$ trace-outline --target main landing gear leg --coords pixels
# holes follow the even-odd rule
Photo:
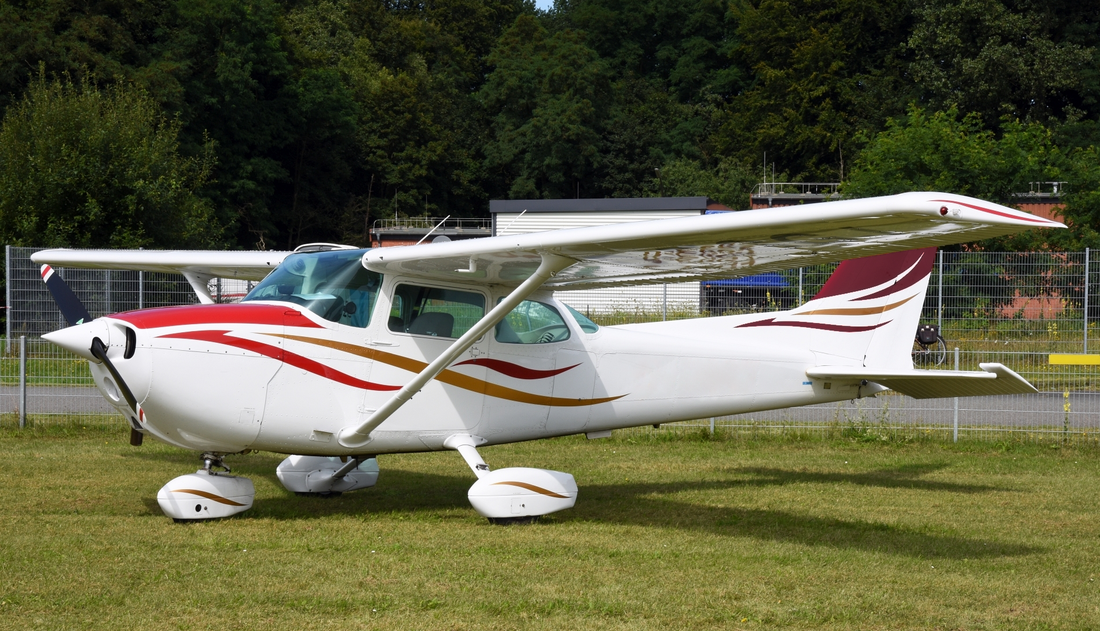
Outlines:
[[[204,467],[194,473],[177,477],[160,489],[157,496],[158,503],[165,514],[178,522],[218,519],[235,515],[251,508],[255,493],[253,483],[247,478],[229,475],[230,468],[223,463],[224,454],[208,452],[201,455]],[[225,473],[219,473],[214,469],[222,469]]]
[[[478,479],[468,492],[468,499],[476,511],[494,524],[503,525],[533,523],[542,515],[574,507],[578,489],[572,474],[549,470],[517,467],[491,471],[475,448],[487,442],[482,438],[466,434],[455,434],[444,440],[444,447],[459,451]]]

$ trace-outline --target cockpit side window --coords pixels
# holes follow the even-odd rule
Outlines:
[[[247,295],[242,301],[265,300],[278,300],[298,304],[329,321],[360,328],[366,327],[369,323],[382,279],[381,275],[364,268],[361,261],[364,250],[340,250],[336,251],[292,255]]]
[[[456,338],[464,334],[485,315],[485,297],[478,293],[452,289],[445,289],[406,284],[398,284],[395,288],[387,327],[392,331],[437,337]]]

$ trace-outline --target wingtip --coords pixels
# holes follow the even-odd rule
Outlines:
[[[995,223],[1007,223],[1034,228],[1067,228],[1065,224],[1015,208],[968,196],[948,193],[931,192],[921,194],[924,200],[932,204],[942,204],[936,211],[943,216],[963,217],[967,214],[976,212],[983,221],[991,221]]]

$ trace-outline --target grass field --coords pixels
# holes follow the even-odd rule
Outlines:
[[[898,442],[775,436],[754,439],[679,433],[631,434],[595,442],[573,437],[482,450],[491,466],[544,466],[574,473],[582,490],[576,507],[531,526],[491,527],[468,506],[464,494],[474,478],[454,452],[382,457],[379,486],[328,500],[296,497],[284,491],[273,475],[280,456],[264,453],[230,458],[230,464],[256,482],[256,507],[239,517],[218,522],[177,525],[161,515],[154,498],[161,484],[198,466],[195,455],[158,444],[129,448],[123,424],[58,425],[27,430],[0,428],[0,629],[709,629],[1096,629],[1100,622],[1100,451],[1089,445]]]

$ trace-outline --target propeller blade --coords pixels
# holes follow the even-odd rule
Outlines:
[[[111,374],[123,397],[126,401],[129,407],[137,414],[139,409],[136,399],[116,368],[108,357],[106,348],[100,338],[96,337],[92,341],[90,350],[93,356],[103,364]]]
[[[136,428],[144,419],[144,413],[132,392],[120,374],[107,355],[107,350],[100,338],[96,337],[92,341],[90,350],[93,356],[104,365],[112,376],[123,397],[135,415],[131,430],[130,445],[137,446],[142,445],[143,434]]]
[[[59,308],[63,316],[70,325],[75,325],[91,321],[91,316],[72,290],[56,272],[48,265],[42,265],[41,273],[47,287]]]

